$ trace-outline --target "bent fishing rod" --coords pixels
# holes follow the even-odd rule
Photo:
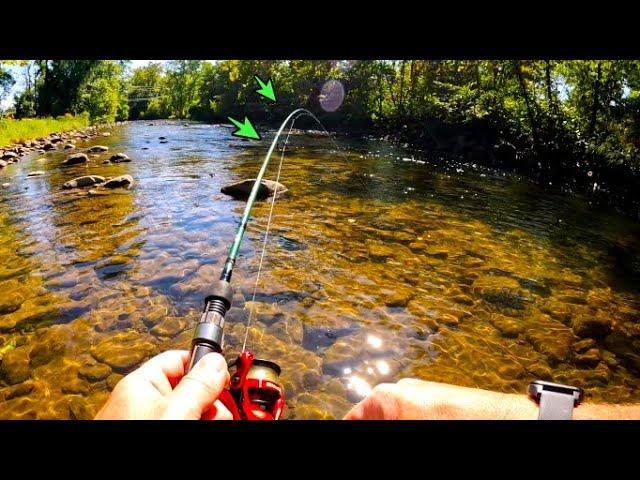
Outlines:
[[[242,240],[250,218],[251,211],[259,192],[268,165],[279,138],[288,122],[292,121],[290,133],[296,118],[301,115],[310,115],[325,129],[318,119],[308,110],[300,108],[293,111],[284,121],[277,132],[268,150],[247,201],[244,212],[219,280],[213,283],[210,293],[205,297],[203,313],[193,335],[188,371],[203,357],[210,352],[221,353],[223,348],[225,315],[232,305],[233,289],[230,282]],[[280,418],[284,407],[284,390],[279,381],[281,369],[275,362],[256,358],[252,351],[245,349],[246,339],[239,357],[228,366],[236,369],[232,372],[229,388],[223,392],[219,399],[229,410],[235,419],[268,420],[276,420]],[[277,182],[271,208],[272,213],[277,193]],[[284,155],[285,143],[278,173],[278,179]],[[263,246],[263,257],[266,240],[266,234]],[[271,218],[270,212],[267,235]],[[248,336],[249,321],[246,327]]]

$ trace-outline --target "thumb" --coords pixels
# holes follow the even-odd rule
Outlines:
[[[191,371],[183,377],[173,391],[167,395],[167,405],[163,417],[167,419],[199,419],[212,405],[218,398],[229,381],[229,375],[225,359],[219,353],[208,353],[198,361]]]

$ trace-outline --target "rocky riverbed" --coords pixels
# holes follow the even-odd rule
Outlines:
[[[295,135],[286,158],[281,180],[289,192],[276,202],[265,263],[255,296],[254,285],[270,203],[257,202],[232,282],[236,290],[227,325],[225,354],[231,360],[241,346],[249,309],[256,311],[247,343],[258,355],[280,363],[287,396],[286,418],[339,418],[375,384],[408,376],[509,392],[521,392],[534,377],[584,386],[589,400],[619,402],[640,401],[640,357],[639,226],[608,212],[594,212],[583,200],[542,192],[523,180],[469,165],[447,165],[416,152],[400,151],[383,144],[344,139],[339,152],[325,139]],[[222,186],[255,176],[267,145],[234,139],[227,128],[183,122],[137,122],[111,128],[64,150],[65,137],[58,148],[28,154],[0,170],[0,374],[0,418],[92,418],[120,378],[159,351],[188,347],[209,283],[218,277],[245,203],[220,193]],[[131,188],[103,188],[105,180],[128,176],[134,181]],[[66,158],[77,153],[87,154],[87,161],[63,167]],[[95,185],[62,187],[87,176],[94,177]],[[118,152],[133,161],[111,161]],[[276,165],[272,165],[266,178],[275,179]]]

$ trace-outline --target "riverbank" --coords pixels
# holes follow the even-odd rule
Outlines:
[[[116,124],[104,124],[79,127],[73,127],[74,122],[84,123],[76,117],[71,117],[66,121],[61,119],[59,123],[55,123],[58,120],[48,119],[42,119],[42,123],[37,126],[31,127],[34,132],[38,128],[51,128],[54,126],[71,127],[65,131],[59,130],[29,139],[24,139],[20,138],[17,142],[8,144],[0,147],[0,170],[10,164],[19,162],[21,158],[27,156],[33,152],[42,153],[53,150],[71,150],[75,148],[75,142],[79,141],[83,141],[100,136],[111,136],[110,132],[104,130],[110,128]],[[46,123],[50,120],[54,123]],[[20,130],[14,128],[14,132]],[[32,119],[30,120],[36,121],[39,119]],[[3,120],[0,125],[5,121]]]
[[[14,120],[16,119],[0,119],[0,148],[9,148],[13,146],[18,146],[33,139],[50,135],[56,132],[66,132],[83,128],[89,127],[90,123],[89,118],[87,114],[77,115],[78,116],[67,115],[56,118],[33,118]]]

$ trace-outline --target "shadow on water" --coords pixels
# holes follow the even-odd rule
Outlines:
[[[318,180],[309,183],[320,190],[345,197],[392,204],[401,204],[409,200],[417,201],[423,210],[416,210],[415,215],[420,216],[434,204],[447,208],[463,221],[479,220],[491,226],[497,237],[517,229],[523,231],[532,237],[549,244],[577,268],[605,263],[609,265],[607,282],[616,288],[636,292],[640,290],[640,226],[612,210],[591,206],[584,197],[567,195],[542,188],[523,179],[483,169],[469,172],[456,172],[457,167],[427,161],[424,166],[396,159],[359,162],[360,167],[341,180],[332,177],[327,181]],[[574,252],[579,245],[605,254],[605,258],[575,257]],[[373,221],[373,227],[385,227]]]

